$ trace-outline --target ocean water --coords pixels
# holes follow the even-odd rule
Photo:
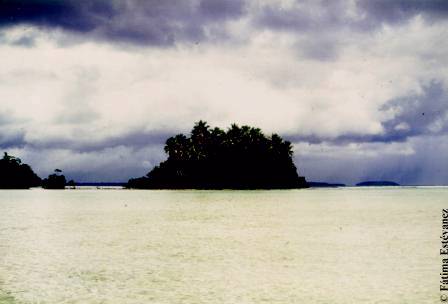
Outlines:
[[[439,282],[441,269],[440,242],[442,208],[448,208],[448,188],[443,187],[393,188],[355,188],[266,191],[183,191],[85,190],[47,191],[38,189],[23,191],[0,191],[0,303],[291,303],[414,303],[419,304],[440,302]]]

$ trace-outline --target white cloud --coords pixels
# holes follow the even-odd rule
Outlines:
[[[329,139],[344,135],[378,135],[385,131],[381,123],[397,114],[379,110],[388,100],[412,93],[419,93],[424,85],[436,79],[448,89],[448,43],[442,38],[446,30],[446,22],[427,24],[417,17],[397,27],[386,26],[372,34],[350,33],[345,29],[335,33],[330,45],[339,39],[337,55],[330,60],[321,61],[302,55],[314,38],[309,34],[281,33],[267,30],[257,31],[246,19],[229,25],[231,32],[241,27],[249,40],[245,43],[227,44],[179,45],[173,48],[121,48],[91,41],[64,46],[56,42],[65,35],[60,32],[46,32],[33,28],[18,27],[4,31],[3,41],[19,40],[24,34],[34,37],[35,44],[32,48],[5,43],[0,46],[0,102],[2,110],[11,112],[19,121],[15,127],[24,132],[24,139],[32,148],[14,151],[30,157],[42,173],[54,165],[45,161],[41,152],[32,149],[48,145],[46,153],[83,177],[87,169],[83,162],[96,163],[104,169],[119,159],[104,157],[108,152],[117,155],[128,155],[133,159],[132,164],[119,161],[135,169],[154,164],[163,157],[152,148],[160,148],[160,143],[148,143],[145,153],[156,155],[148,157],[123,143],[101,146],[100,151],[81,151],[84,144],[105,141],[139,130],[148,133],[164,130],[188,132],[194,121],[205,119],[212,125],[225,127],[234,122],[259,126],[268,133],[275,132],[290,136],[312,136]],[[349,144],[338,149],[321,144],[312,149],[298,149],[307,157],[322,158],[334,153],[340,155],[380,157],[382,153],[410,155],[415,151],[405,143],[382,146]],[[126,177],[117,170],[118,179]],[[397,129],[410,128],[402,123]],[[81,146],[76,153],[76,142]],[[320,153],[320,148],[329,153]]]

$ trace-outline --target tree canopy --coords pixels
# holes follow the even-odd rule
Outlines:
[[[50,175],[42,181],[42,187],[45,189],[65,189],[66,183],[67,185],[65,176],[61,174],[63,170],[57,169],[54,170],[55,173]]]
[[[293,153],[291,142],[284,140],[278,135],[265,136],[260,129],[248,126],[239,126],[234,124],[226,131],[216,127],[211,129],[205,121],[199,121],[194,126],[189,137],[181,134],[168,138],[164,148],[168,158],[150,171],[145,177],[130,179],[127,188],[157,189],[257,189],[300,188],[307,187],[306,179],[298,176],[296,167],[292,159]]]
[[[0,161],[0,189],[27,189],[31,187],[35,187],[41,185],[41,179],[33,171],[29,165],[23,164],[19,158],[9,155],[5,152],[3,157]]]

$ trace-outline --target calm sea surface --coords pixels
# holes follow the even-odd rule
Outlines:
[[[400,188],[381,188],[312,189],[279,191],[134,191],[124,190],[0,191],[0,303],[292,303],[417,303],[439,303],[441,210],[448,207],[448,187]]]

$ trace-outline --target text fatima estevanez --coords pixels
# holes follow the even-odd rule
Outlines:
[[[440,276],[440,291],[441,293],[440,298],[441,302],[448,302],[448,209],[442,209],[442,233],[440,237],[441,239],[441,245],[440,254],[442,257],[442,266]]]

